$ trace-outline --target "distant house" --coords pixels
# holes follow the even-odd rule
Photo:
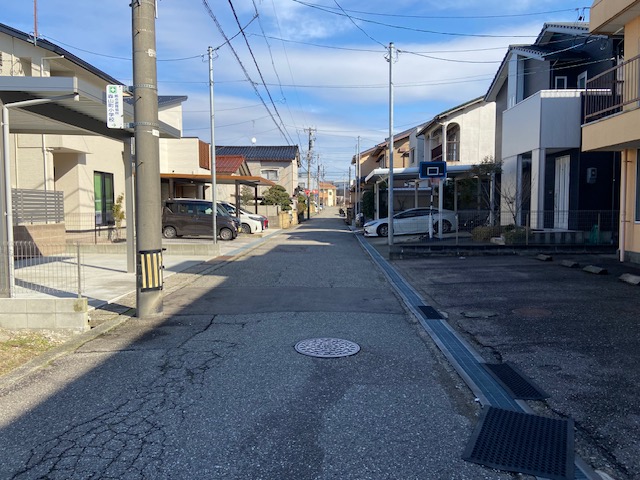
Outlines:
[[[336,205],[336,195],[337,187],[331,183],[325,182],[319,182],[319,203],[326,207],[331,207]]]
[[[640,23],[640,1],[623,0],[618,2],[594,1],[590,13],[589,34],[598,39],[598,44],[602,46],[613,44],[623,35],[623,56],[618,51],[616,65],[598,75],[590,76],[586,82],[586,116],[582,131],[582,149],[585,155],[594,152],[606,152],[603,157],[611,159],[621,155],[621,171],[615,182],[621,186],[619,196],[620,210],[618,247],[620,260],[640,263],[640,95],[640,38],[638,27]],[[596,172],[596,181],[605,183],[611,181],[601,169],[602,164],[598,164]]]
[[[298,146],[216,146],[216,157],[221,156],[242,156],[245,160],[249,169],[253,175],[261,177],[285,188],[288,193],[293,196],[298,186],[298,170],[300,166],[300,155]],[[268,187],[260,187],[258,194],[260,195]]]
[[[619,40],[591,34],[586,23],[546,23],[533,44],[510,46],[484,99],[496,103],[496,158],[502,163],[501,208],[501,220],[503,224],[529,225],[534,229],[578,230],[605,229],[612,235],[617,228],[618,197],[620,168],[619,155],[613,153],[585,152],[581,151],[581,126],[583,119],[583,98],[585,86],[588,79],[613,66],[622,46]]]

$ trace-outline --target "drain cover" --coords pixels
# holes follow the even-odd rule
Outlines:
[[[466,461],[485,465],[497,469],[528,474],[554,480],[568,480],[574,478],[574,420],[555,419],[491,407],[484,407],[482,417],[475,429],[462,457]]]
[[[483,364],[483,367],[506,389],[510,392],[515,399],[536,400],[542,400],[550,396],[531,381],[513,364],[508,362],[501,364]]]
[[[301,354],[315,357],[328,358],[336,358],[350,356],[359,352],[360,348],[358,344],[347,340],[335,338],[315,338],[300,341],[295,346],[295,350]]]

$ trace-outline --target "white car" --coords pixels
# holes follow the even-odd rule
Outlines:
[[[437,209],[423,208],[413,208],[398,213],[394,215],[393,225],[394,235],[413,234],[424,234],[429,232],[429,219],[432,218],[433,230],[434,234],[438,232],[439,220],[442,216],[443,233],[449,233],[457,228],[457,222],[455,212],[448,210],[442,210],[442,215]],[[364,223],[364,236],[388,236],[388,218],[384,218]]]
[[[262,232],[266,226],[262,216],[249,213],[240,209],[240,213],[239,218],[241,223],[240,230],[243,233],[250,233],[250,234]],[[236,210],[234,205],[226,202],[219,202],[218,204],[228,212],[232,216],[236,217]]]

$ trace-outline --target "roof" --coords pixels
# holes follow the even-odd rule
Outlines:
[[[216,146],[216,156],[229,155],[240,155],[244,157],[246,161],[276,162],[295,161],[299,163],[299,150],[298,146],[257,146]]]
[[[384,141],[364,151],[360,152],[360,157],[368,155],[378,155],[384,151],[388,146],[388,136]],[[394,135],[394,146],[397,141],[410,137],[413,132],[422,128],[422,125],[418,125],[410,128],[399,133]],[[355,164],[357,155],[354,155],[351,160],[351,164]]]
[[[76,134],[95,134],[119,140],[124,140],[133,136],[133,128],[111,129],[107,127],[107,113],[104,86],[99,86],[103,82],[107,84],[124,85],[119,81],[60,47],[44,39],[36,39],[25,33],[0,23],[0,33],[64,57],[60,62],[70,62],[81,70],[90,74],[91,78],[87,80],[87,75],[71,76],[3,76],[0,91],[4,105],[11,108],[10,133],[71,135]],[[180,138],[180,131],[164,122],[159,122],[158,133],[163,138]],[[133,123],[133,105],[125,101],[124,108],[124,122],[128,124]],[[174,102],[183,97],[173,96],[169,101]]]
[[[167,107],[180,104],[188,100],[188,96],[166,95],[168,96],[158,96],[158,104],[159,108]]]
[[[476,104],[484,103],[484,97],[479,97],[454,107],[441,113],[437,115],[428,123],[418,130],[416,135],[418,136],[422,135],[434,125],[445,119],[454,113],[456,113]]]
[[[216,184],[238,184],[250,186],[256,186],[260,185],[267,186],[274,186],[276,183],[258,176],[226,175],[216,175]],[[169,173],[160,173],[160,179],[171,179],[178,182],[188,183],[192,183],[196,182],[204,184],[208,184],[212,183],[212,176],[203,174],[191,174]]]
[[[241,167],[245,160],[244,156],[238,155],[216,155],[216,173],[227,174],[233,174],[237,172]]]
[[[324,190],[332,189],[336,189],[338,188],[334,185],[330,183],[326,182],[320,182],[319,185],[320,189],[326,189]]]
[[[566,60],[587,58],[580,49],[586,42],[568,48],[566,43],[557,40],[558,36],[567,40],[571,37],[589,37],[589,24],[585,22],[557,22],[544,24],[535,42],[530,45],[510,45],[485,96],[485,101],[494,101],[507,78],[509,60],[514,53],[527,58],[537,60],[561,59]]]
[[[101,78],[111,84],[123,85],[122,83],[101,70],[88,63],[66,50],[42,38],[35,39],[33,36],[4,24],[0,23],[0,32],[13,37],[35,45],[58,55],[64,55],[65,59],[79,66],[93,74]]]

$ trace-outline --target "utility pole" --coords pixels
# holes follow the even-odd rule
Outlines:
[[[209,77],[210,99],[210,152],[211,160],[210,164],[212,181],[212,231],[214,246],[217,242],[217,202],[216,191],[217,187],[216,156],[214,136],[214,89],[213,66],[213,48],[208,46],[209,66]]]
[[[356,203],[354,212],[355,214],[355,218],[357,219],[360,212],[360,151],[360,136],[357,137],[356,156],[355,179],[355,201]]]
[[[307,219],[310,219],[310,202],[312,192],[311,185],[311,163],[313,144],[314,139],[313,134],[316,130],[312,128],[308,129],[309,138],[307,156],[307,189],[309,193],[307,195]],[[307,131],[307,129],[304,130]]]
[[[155,25],[156,0],[133,0],[131,4],[132,10],[134,121],[136,175],[136,224],[137,254],[136,267],[137,285],[136,294],[137,316],[141,318],[163,313],[162,297],[163,277],[161,230],[161,191],[160,187],[158,109]]]
[[[393,246],[393,214],[394,210],[393,206],[394,198],[393,192],[394,182],[393,168],[394,168],[394,151],[393,120],[394,103],[393,90],[393,77],[394,45],[392,41],[389,45],[389,55],[388,59],[389,63],[389,143],[389,166],[388,189],[388,245]]]

